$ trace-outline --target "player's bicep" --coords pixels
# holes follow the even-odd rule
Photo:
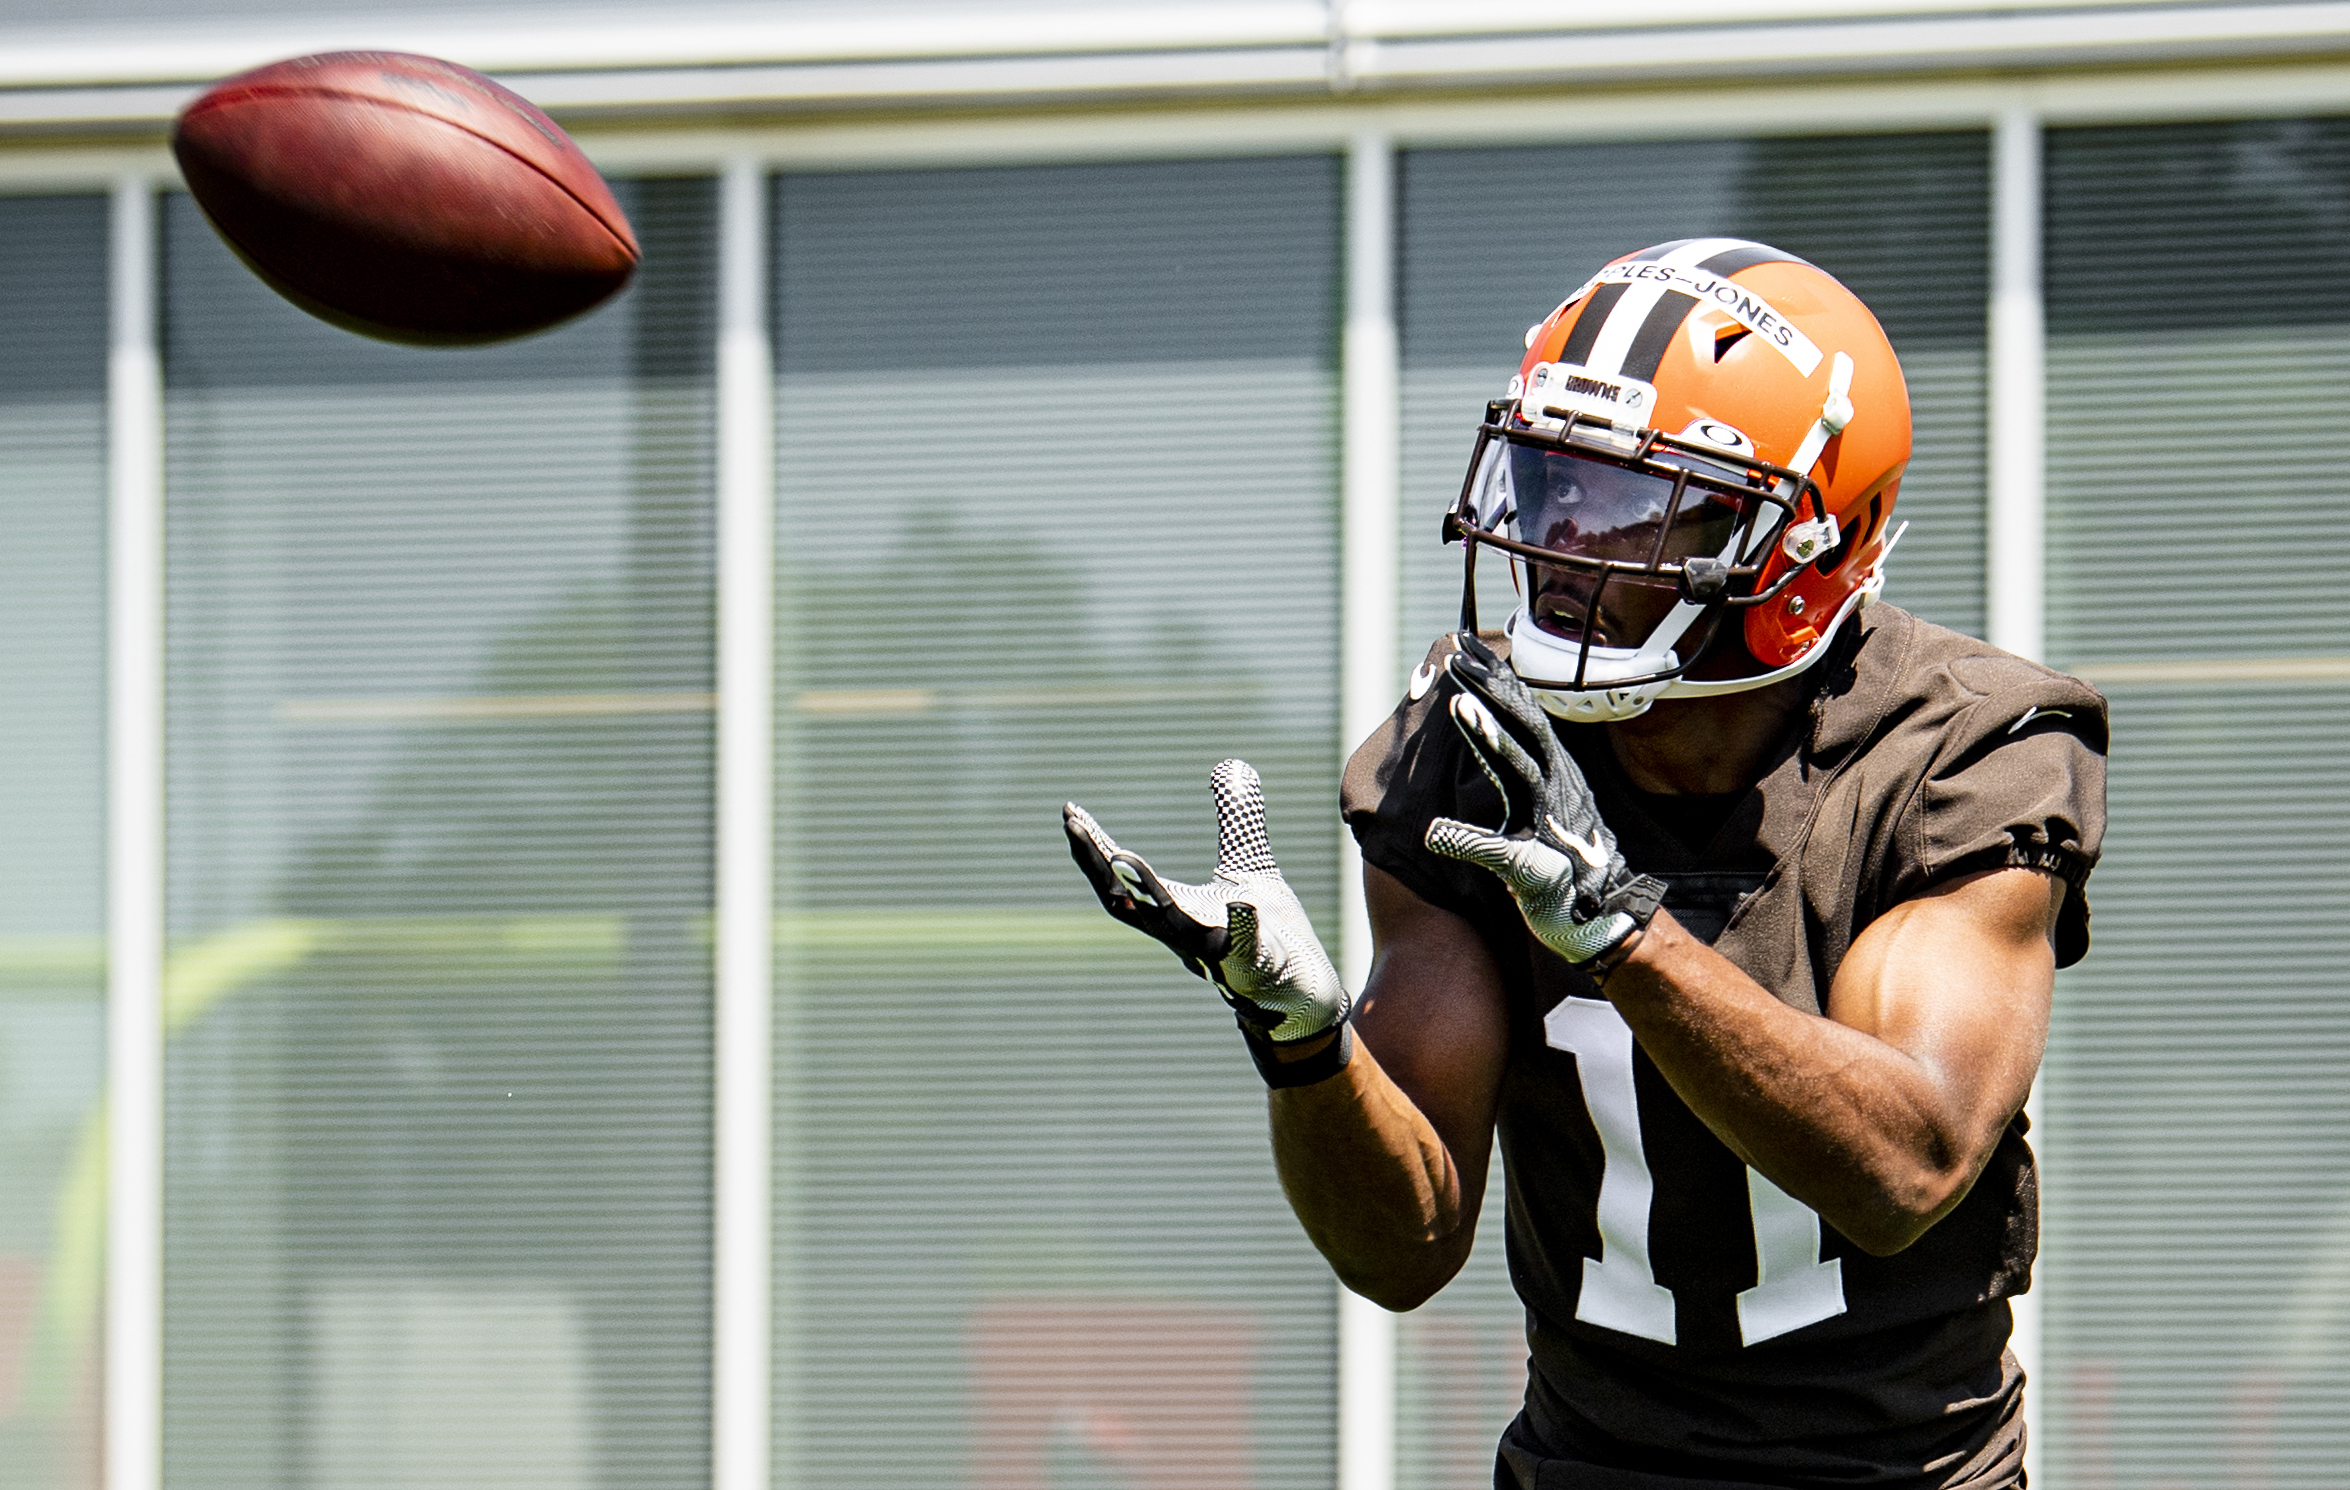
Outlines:
[[[1914,1060],[1942,1099],[1950,1119],[1984,1153],[2029,1093],[2045,1045],[2056,962],[2052,938],[2067,886],[2055,876],[2021,868],[1987,871],[1940,884],[1880,917],[1854,942],[1831,987],[1827,1017],[1876,1037]]]
[[[1364,871],[1367,907],[1374,937],[1374,963],[1354,1019],[1357,1037],[1443,1141],[1456,1167],[1467,1212],[1473,1216],[1485,1180],[1508,1045],[1507,1002],[1493,958],[1474,928],[1460,916],[1422,900],[1393,876],[1366,864]]]

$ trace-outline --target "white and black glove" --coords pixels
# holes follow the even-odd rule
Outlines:
[[[1526,683],[1474,634],[1462,633],[1447,666],[1461,688],[1450,700],[1450,712],[1476,760],[1507,802],[1507,820],[1497,829],[1481,828],[1446,817],[1433,820],[1424,839],[1430,851],[1483,867],[1503,879],[1535,937],[1571,964],[1586,965],[1615,951],[1651,921],[1666,887],[1654,877],[1632,875],[1580,769],[1558,737],[1548,715]]]
[[[1141,857],[1119,847],[1086,810],[1070,802],[1063,809],[1072,856],[1111,915],[1167,945],[1190,971],[1213,982],[1235,1013],[1262,1075],[1274,1086],[1307,1085],[1337,1072],[1352,1052],[1346,1025],[1352,1003],[1295,894],[1284,880],[1270,851],[1260,777],[1246,762],[1227,758],[1210,776],[1221,829],[1215,874],[1206,884],[1193,885],[1161,879]],[[1337,1026],[1341,1034],[1325,1051],[1296,1062],[1281,1063],[1267,1047],[1312,1039]]]

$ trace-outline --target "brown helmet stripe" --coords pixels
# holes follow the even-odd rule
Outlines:
[[[1651,310],[1626,352],[1621,371],[1623,375],[1645,381],[1653,380],[1673,337],[1698,303],[1697,298],[1674,290],[1661,296]]]
[[[1723,276],[1731,276],[1743,270],[1760,264],[1777,262],[1809,264],[1799,257],[1761,243],[1750,243],[1713,256],[1699,266],[1706,271]]]
[[[1621,282],[1601,285],[1587,298],[1557,359],[1561,363],[1580,365],[1587,362],[1593,345],[1604,325],[1629,286]]]
[[[1696,298],[1677,291],[1661,295],[1640,327],[1626,353],[1621,370],[1625,376],[1652,381],[1674,336],[1699,303]],[[1792,255],[1763,244],[1745,243],[1709,257],[1695,267],[1724,278],[1760,264],[1774,262],[1803,262]]]
[[[1599,286],[1588,298],[1556,360],[1568,364],[1587,364],[1595,340],[1630,285],[1619,282]],[[1629,257],[1630,262],[1653,262],[1696,239],[1681,239],[1653,246]]]

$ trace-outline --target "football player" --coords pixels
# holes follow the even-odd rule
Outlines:
[[[1266,1080],[1281,1183],[1311,1238],[1350,1288],[1395,1310],[1428,1300],[1467,1259],[1496,1134],[1503,1148],[1510,1271],[1527,1309],[1531,1362],[1525,1407],[1499,1445],[1501,1487],[2006,1487],[2022,1483],[2021,1376],[2006,1341],[2036,1250],[2036,1187],[2022,1110],[2042,1053],[2055,970],[2082,957],[2103,820],[2105,707],[2089,686],[1878,603],[1911,436],[1908,396],[1894,352],[1867,307],[1825,271],[1761,243],[1709,238],[1664,244],[1607,264],[1534,329],[1507,398],[1490,405],[1447,533],[1467,545],[1463,623],[1413,673],[1405,699],[1346,765],[1342,808],[1361,845],[1376,955],[1366,988],[1350,997],[1273,862],[1255,773],[1228,760],[1212,780],[1223,833],[1215,878],[1197,887],[1163,880],[1072,804],[1071,849],[1111,913],[1160,939],[1223,993]],[[1480,631],[1474,579],[1482,550],[1508,563],[1516,599],[1499,631]]]

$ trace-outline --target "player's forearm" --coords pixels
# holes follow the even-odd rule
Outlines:
[[[1885,1254],[1905,1248],[1965,1196],[1998,1135],[1950,1100],[1919,1061],[1868,1033],[1791,1008],[1661,913],[1633,954],[1607,981],[1607,993],[1674,1091],[1744,1160],[1870,1252]]]
[[[1465,1194],[1458,1167],[1433,1127],[1358,1041],[1347,1067],[1326,1081],[1269,1094],[1273,1147],[1282,1188],[1312,1241],[1348,1288],[1392,1310],[1417,1307],[1450,1280],[1465,1260],[1473,1232],[1475,1196]]]

